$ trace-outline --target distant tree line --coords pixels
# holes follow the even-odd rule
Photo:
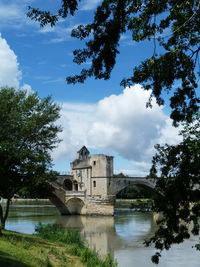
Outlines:
[[[144,187],[131,185],[121,190],[116,196],[117,198],[122,199],[133,199],[148,198],[152,198],[153,194],[154,194],[152,190],[148,188]]]

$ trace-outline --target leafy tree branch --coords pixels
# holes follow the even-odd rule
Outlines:
[[[191,124],[186,123],[183,130],[181,132],[183,139],[180,144],[171,146],[169,145],[162,146],[158,145],[156,146],[157,152],[153,159],[153,164],[151,169],[150,176],[155,176],[160,173],[161,178],[157,181],[156,189],[160,194],[155,195],[154,204],[154,211],[162,213],[162,218],[158,222],[158,229],[153,237],[146,241],[146,245],[154,244],[159,251],[152,258],[153,262],[158,263],[161,255],[161,251],[165,249],[168,250],[174,243],[178,244],[190,238],[191,234],[195,235],[199,235],[200,225],[200,167],[200,118],[197,114],[195,121]],[[195,246],[198,248],[199,245]]]

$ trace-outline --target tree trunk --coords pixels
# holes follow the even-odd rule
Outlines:
[[[1,203],[0,206],[0,236],[2,236],[2,229],[3,215],[3,209]]]
[[[0,206],[0,235],[2,235],[2,230],[5,229],[5,223],[8,217],[10,204],[11,200],[12,199],[7,199],[6,204],[5,213],[3,213],[3,209],[1,203]]]

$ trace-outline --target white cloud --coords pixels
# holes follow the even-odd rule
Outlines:
[[[42,28],[40,28],[39,32],[42,33],[50,33],[55,32],[55,27],[51,27],[50,25],[47,25]]]
[[[54,158],[57,159],[64,157],[71,160],[75,158],[75,152],[83,145],[100,150],[104,153],[116,153],[122,157],[129,160],[133,167],[132,173],[137,175],[146,173],[149,168],[152,156],[155,152],[154,145],[160,142],[176,143],[178,140],[177,133],[179,131],[171,126],[171,120],[163,113],[163,107],[159,107],[153,98],[153,109],[146,109],[146,102],[148,101],[151,91],[144,91],[140,85],[136,85],[125,89],[120,95],[112,95],[103,99],[96,104],[74,104],[64,103],[61,111],[62,117],[60,121],[63,127],[63,133],[60,135],[63,141],[54,153]]]
[[[29,95],[33,93],[32,87],[30,85],[26,84],[25,84],[19,89],[24,90],[28,93],[26,94]]]
[[[66,79],[64,78],[60,78],[62,77],[55,79],[51,79],[47,81],[42,82],[45,84],[56,83],[65,82]]]
[[[83,145],[90,145],[87,141],[88,137],[88,130],[90,126],[95,118],[96,105],[91,105],[74,103],[64,103],[62,106],[61,117],[58,123],[62,126],[63,130],[59,136],[63,140],[61,144],[54,150],[53,155],[54,159],[60,159],[65,158],[70,160],[74,159],[76,155],[76,151]],[[67,168],[69,166],[66,166],[66,170]]]
[[[0,19],[1,21],[6,20],[12,20],[19,19],[21,16],[21,11],[19,7],[20,6],[18,6],[13,3],[8,4],[7,2],[7,4],[3,3],[0,3]]]
[[[19,68],[19,65],[17,57],[13,50],[10,47],[5,39],[1,37],[1,33],[0,35],[0,87],[4,87],[8,86],[9,87],[15,87],[13,88],[19,89],[20,85],[20,81],[22,76],[22,74]],[[21,86],[21,89],[25,89],[29,95],[32,91],[31,85],[25,84]]]
[[[40,33],[50,33],[55,35],[55,37],[51,39],[48,43],[58,43],[63,42],[70,38],[71,38],[71,31],[79,26],[80,25],[76,24],[71,26],[65,27],[58,25],[51,30],[53,31],[50,31],[50,27],[48,26],[41,30],[40,29]]]
[[[182,140],[181,136],[179,135],[178,134],[178,133],[182,128],[180,125],[179,128],[176,128],[172,126],[172,122],[171,119],[167,118],[165,125],[166,126],[161,129],[161,136],[158,143],[165,144],[167,144],[166,143],[171,145],[176,144]]]
[[[33,0],[12,0],[8,1],[1,1],[0,6],[0,24],[1,28],[16,28],[14,29],[20,28],[26,25],[31,25],[35,24],[36,26],[36,23],[27,18],[26,14],[28,10],[27,9],[28,5],[30,5]]]
[[[87,0],[83,1],[83,2],[80,9],[85,11],[95,9],[97,6],[99,4],[103,1],[101,0]]]
[[[136,46],[136,42],[132,40],[132,39],[130,35],[125,35],[125,34],[121,36],[120,41],[121,46]]]
[[[21,73],[19,69],[19,64],[17,60],[17,57],[14,52],[9,46],[6,40],[1,37],[1,34],[0,37],[0,85],[1,87],[6,86],[14,87],[18,88],[19,86],[19,81],[21,78]]]
[[[145,170],[141,170],[141,169],[133,165],[132,168],[133,169],[123,169],[117,170],[119,169],[115,170],[115,172],[113,173],[117,174],[122,173],[131,177],[144,177],[148,175],[148,171],[146,171],[150,169],[150,164],[148,164],[147,168]]]

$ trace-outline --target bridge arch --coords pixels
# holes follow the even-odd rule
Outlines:
[[[148,179],[132,178],[121,178],[116,180],[115,181],[115,192],[114,192],[115,194],[119,193],[119,192],[127,187],[132,185],[139,186],[147,187],[153,190],[155,189],[155,182],[152,181]]]
[[[66,203],[67,209],[68,209],[70,214],[74,214],[75,215],[79,214],[79,215],[83,212],[81,212],[85,204],[80,198],[70,198]]]

